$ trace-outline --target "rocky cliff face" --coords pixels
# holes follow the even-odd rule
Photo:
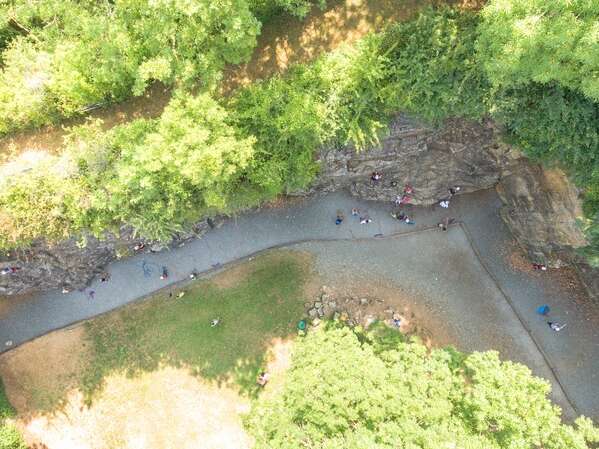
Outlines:
[[[441,129],[433,129],[405,116],[399,116],[390,126],[390,135],[382,141],[380,147],[358,152],[351,148],[322,150],[321,155],[321,173],[312,190],[335,190],[341,188],[349,188],[353,195],[366,199],[392,201],[401,194],[405,185],[409,184],[415,187],[410,204],[430,205],[448,195],[448,187],[461,186],[461,194],[492,187],[507,173],[520,163],[520,156],[508,146],[500,143],[498,130],[490,123],[481,124],[459,119],[447,121]],[[380,171],[384,177],[375,184],[370,178],[373,171]]]
[[[510,174],[502,178],[496,188],[505,205],[501,211],[501,215],[519,244],[528,252],[530,258],[557,267],[570,263],[575,253],[573,249],[587,245],[584,235],[577,224],[577,219],[583,218],[579,191],[575,187],[560,170],[543,168],[529,163],[522,163]]]
[[[335,149],[323,149],[320,154],[321,173],[311,189],[297,195],[348,188],[353,195],[372,200],[394,201],[407,183],[415,187],[410,203],[417,205],[429,205],[447,196],[449,187],[461,186],[460,194],[496,186],[505,205],[502,216],[518,241],[534,260],[559,266],[570,261],[571,250],[585,244],[584,238],[574,222],[580,214],[579,194],[562,173],[544,169],[529,162],[507,145],[500,143],[499,132],[491,122],[481,124],[459,119],[447,121],[442,128],[435,129],[400,114],[391,124],[389,136],[381,141],[380,147],[357,153],[353,148]],[[35,245],[29,250],[0,256],[0,267],[9,266],[23,267],[17,273],[0,277],[0,295],[10,295],[59,288],[76,289],[84,287],[113,259],[130,255],[136,242],[126,231],[120,236],[101,241],[89,239],[85,248],[78,246],[76,241],[69,240],[52,247],[42,244]],[[172,242],[174,247],[187,239],[199,236],[218,223],[202,221],[190,233]],[[375,183],[370,180],[373,171],[382,172],[382,179]]]
[[[35,291],[44,291],[61,288],[71,291],[84,288],[96,276],[101,273],[106,265],[117,258],[128,257],[135,252],[135,246],[142,241],[134,238],[127,230],[123,230],[120,236],[110,236],[100,241],[94,238],[88,238],[84,246],[73,238],[52,246],[42,243],[37,243],[26,250],[0,255],[0,267],[17,266],[21,269],[13,274],[0,277],[0,295],[10,295],[25,294]],[[200,221],[188,233],[179,236],[168,246],[173,247],[184,244],[187,240],[200,237],[212,227],[218,227],[223,223],[223,219],[213,219]],[[148,244],[143,250],[158,251],[167,246],[159,244],[154,245]]]

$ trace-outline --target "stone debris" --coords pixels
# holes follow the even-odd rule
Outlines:
[[[352,327],[360,325],[367,329],[374,323],[378,321],[385,323],[391,327],[398,328],[396,322],[402,322],[402,332],[407,326],[408,322],[402,314],[392,308],[387,308],[380,312],[380,304],[384,303],[383,299],[367,297],[357,297],[350,295],[342,295],[332,291],[329,287],[322,286],[321,291],[313,302],[308,302],[304,303],[306,317],[314,323],[319,323],[324,319],[330,319],[343,322]]]

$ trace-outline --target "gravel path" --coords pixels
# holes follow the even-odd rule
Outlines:
[[[497,214],[500,202],[493,190],[456,197],[448,211],[440,208],[413,208],[411,212],[418,223],[414,226],[401,224],[389,216],[390,206],[386,204],[357,201],[345,193],[339,192],[292,203],[286,207],[260,210],[231,220],[209,234],[178,249],[155,254],[142,254],[110,265],[111,280],[106,283],[95,282],[89,289],[95,292],[93,299],[83,292],[64,294],[56,291],[38,295],[13,305],[0,316],[0,342],[12,341],[12,347],[53,330],[105,312],[148,295],[163,287],[185,280],[191,271],[205,272],[269,248],[305,242],[315,251],[330,252],[330,258],[341,257],[343,248],[357,251],[363,247],[360,268],[395,282],[401,281],[393,267],[399,266],[410,273],[410,286],[429,302],[429,306],[445,314],[454,329],[458,346],[468,349],[498,348],[504,354],[527,363],[538,374],[550,380],[554,387],[554,397],[570,418],[575,413],[568,405],[568,398],[577,412],[599,419],[599,318],[598,307],[572,300],[572,294],[552,273],[532,274],[513,270],[506,259],[512,238]],[[558,333],[552,332],[542,318],[535,314],[536,307],[544,302],[551,306],[553,319],[568,322],[568,327]],[[446,233],[426,230],[449,214],[464,223]],[[349,213],[353,206],[367,211],[374,222],[361,226]],[[335,226],[334,220],[337,209],[343,209],[347,218],[341,226]],[[169,279],[158,279],[162,265],[169,268]],[[375,257],[376,251],[384,252],[384,258]],[[386,238],[399,233],[411,236]],[[0,352],[11,348],[2,344]],[[434,272],[441,281],[434,281]]]

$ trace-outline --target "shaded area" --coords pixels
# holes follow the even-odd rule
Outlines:
[[[273,18],[263,29],[252,57],[248,63],[236,66],[230,65],[226,68],[222,88],[225,93],[229,93],[234,89],[260,79],[264,79],[283,72],[293,64],[311,61],[321,54],[333,50],[341,45],[353,42],[370,32],[379,30],[387,24],[399,20],[405,20],[411,17],[420,9],[426,5],[444,3],[433,0],[344,0],[328,2],[328,6],[324,11],[316,8],[301,22],[284,15]]]

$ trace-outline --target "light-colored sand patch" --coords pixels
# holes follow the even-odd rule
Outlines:
[[[3,380],[8,398],[20,415],[26,416],[35,410],[46,409],[55,409],[62,401],[65,392],[76,386],[77,378],[81,368],[86,350],[82,342],[82,338],[84,330],[82,326],[77,326],[72,328],[54,332],[25,344],[5,354],[0,357],[0,375]]]
[[[251,440],[242,428],[241,415],[249,410],[249,403],[231,390],[206,384],[183,368],[165,367],[132,379],[118,373],[107,377],[104,389],[89,408],[84,405],[82,395],[76,391],[71,392],[61,413],[53,415],[39,415],[23,421],[22,425],[28,438],[46,445],[48,449],[242,449],[251,447]]]

